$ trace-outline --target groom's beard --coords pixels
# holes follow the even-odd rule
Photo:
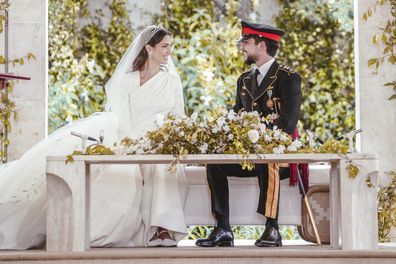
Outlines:
[[[257,56],[253,55],[247,55],[244,61],[246,65],[250,65],[255,64],[257,60]]]

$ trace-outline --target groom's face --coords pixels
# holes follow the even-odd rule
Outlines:
[[[248,65],[254,64],[258,60],[260,56],[260,52],[259,47],[255,42],[256,41],[252,38],[248,38],[250,39],[244,40],[242,41],[241,46],[241,51],[243,52],[244,56],[244,62]]]

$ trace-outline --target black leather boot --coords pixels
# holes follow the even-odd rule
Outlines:
[[[270,225],[268,225],[259,239],[257,240],[256,241],[254,245],[258,247],[275,247],[282,246],[282,238],[278,230],[274,227]]]
[[[233,234],[231,230],[226,230],[221,227],[215,227],[214,229],[207,239],[199,239],[196,241],[196,245],[202,247],[217,247],[215,246],[222,247],[233,247],[234,245],[233,241],[234,239]]]

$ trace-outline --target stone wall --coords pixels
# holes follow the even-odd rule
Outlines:
[[[10,97],[15,101],[20,118],[16,123],[12,121],[12,130],[9,136],[10,143],[8,156],[10,161],[18,158],[33,145],[41,139],[45,137],[47,129],[47,105],[46,101],[47,93],[47,34],[47,0],[12,0],[9,12],[9,59],[25,56],[30,52],[37,58],[35,61],[27,62],[23,65],[14,67],[10,64],[9,72],[31,77],[31,81],[21,81],[16,84]],[[4,55],[4,37],[0,42],[0,52]]]
[[[127,8],[130,15],[132,26],[133,31],[138,32],[148,25],[152,25],[152,16],[159,13],[160,11],[161,0],[139,1],[141,0],[127,0]],[[103,22],[105,26],[109,23],[109,20],[106,20],[106,18],[110,18],[110,12],[106,5],[106,4],[110,2],[109,0],[88,0],[89,8],[90,12],[94,13],[96,9],[102,9],[105,15]]]
[[[153,23],[152,19],[153,15],[159,14],[161,11],[161,0],[142,1],[140,0],[127,0],[127,8],[130,15],[132,25],[132,29],[136,32],[141,31],[144,27]],[[279,13],[280,8],[277,0],[257,0],[255,7],[254,12],[250,14],[244,14],[248,17],[245,19],[262,23],[273,24],[273,17]],[[109,15],[109,11],[107,7],[106,8],[106,3],[109,3],[109,0],[89,0],[89,8],[92,13],[97,9],[102,9],[106,15]],[[239,0],[242,5],[251,0]],[[104,25],[108,24],[108,20],[104,19]]]

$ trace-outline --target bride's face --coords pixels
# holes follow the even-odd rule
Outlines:
[[[151,56],[151,60],[156,62],[159,64],[166,64],[171,51],[171,37],[168,35],[166,35],[161,41],[152,48]]]

